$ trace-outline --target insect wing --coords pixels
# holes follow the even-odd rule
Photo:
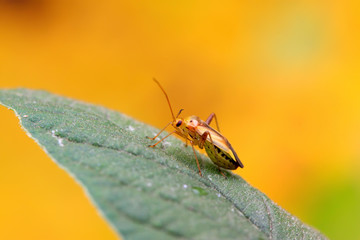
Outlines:
[[[207,131],[211,134],[211,138],[210,140],[210,136],[207,137],[207,141],[211,142],[211,139],[214,144],[215,145],[227,153],[228,153],[234,160],[235,158],[241,168],[243,168],[243,165],[231,145],[226,138],[217,131],[204,122],[202,120],[201,123],[197,126],[196,131],[197,129],[197,133],[201,135]]]

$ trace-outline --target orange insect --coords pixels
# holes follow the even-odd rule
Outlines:
[[[149,147],[154,147],[172,134],[176,134],[185,139],[186,147],[189,140],[192,147],[200,177],[202,175],[198,159],[195,150],[194,145],[199,147],[201,149],[205,148],[206,153],[212,161],[217,166],[221,173],[221,174],[225,176],[221,171],[220,168],[234,170],[239,167],[243,168],[243,165],[229,142],[220,132],[216,115],[212,112],[206,121],[202,121],[199,117],[195,116],[184,118],[179,117],[179,116],[183,110],[182,108],[175,117],[168,97],[165,91],[157,80],[153,79],[158,85],[165,95],[172,115],[173,120],[166,125],[156,136],[152,138],[148,137],[149,139],[154,140],[171,124],[175,130],[171,132],[153,145],[149,145]],[[209,126],[213,118],[215,118],[217,129],[216,130]]]

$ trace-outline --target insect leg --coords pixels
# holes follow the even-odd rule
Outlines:
[[[172,122],[172,121],[168,123],[157,135],[152,138],[148,137],[149,136],[145,136],[149,139],[154,140],[168,127]]]
[[[206,140],[208,135],[210,135],[210,139],[211,137],[210,133],[211,132],[208,131],[204,132],[201,136],[201,138],[198,145],[199,145],[199,148],[202,149]],[[212,143],[212,138],[211,141]],[[212,144],[213,146],[213,143]]]
[[[193,151],[193,152],[195,156],[196,161],[199,172],[199,175],[202,176],[202,175],[199,163],[195,150],[194,145],[193,147],[193,143],[194,142],[190,141]]]
[[[216,125],[217,127],[217,129],[220,133],[220,130],[217,118],[215,113],[211,113],[208,118],[207,118],[205,122],[206,122],[209,126],[213,118],[215,118]]]
[[[201,139],[199,143],[199,147],[202,148],[204,144],[207,139],[207,136],[209,136],[213,152],[215,157],[217,156],[217,155],[213,141],[211,135],[209,131],[204,132],[201,136]]]
[[[201,136],[200,143],[199,141],[199,146],[201,149],[204,145],[205,141],[206,141],[208,136],[209,136],[212,148],[214,149],[212,149],[213,151],[215,156],[217,156],[216,153],[213,141],[211,135],[209,131],[205,131]]]
[[[227,178],[225,174],[223,173],[219,167],[218,168],[219,172],[226,178]]]
[[[167,135],[163,138],[161,139],[156,143],[152,145],[148,145],[148,147],[152,147],[153,148],[154,147],[168,137],[173,134],[176,133],[176,130],[172,132]]]

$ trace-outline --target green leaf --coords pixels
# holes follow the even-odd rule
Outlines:
[[[225,172],[228,178],[224,178],[206,156],[200,155],[200,160],[203,177],[199,176],[191,148],[185,148],[183,142],[171,137],[156,149],[146,147],[152,142],[144,136],[153,136],[158,130],[114,111],[50,94],[46,92],[21,89],[0,91],[0,103],[15,111],[24,129],[48,154],[52,159],[67,171],[82,185],[97,208],[119,234],[125,239],[327,239],[321,233],[306,225],[274,203],[265,195],[245,182],[242,178],[229,172]]]

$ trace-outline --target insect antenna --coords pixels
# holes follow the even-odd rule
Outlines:
[[[179,116],[184,109],[180,109],[180,110],[176,116],[176,118]]]
[[[175,116],[174,116],[172,108],[168,97],[165,91],[158,81],[154,78],[153,79],[158,85],[165,95],[166,99],[167,99],[168,105],[169,105],[173,120],[174,122],[175,120]],[[181,109],[178,115],[180,114],[182,110]]]

